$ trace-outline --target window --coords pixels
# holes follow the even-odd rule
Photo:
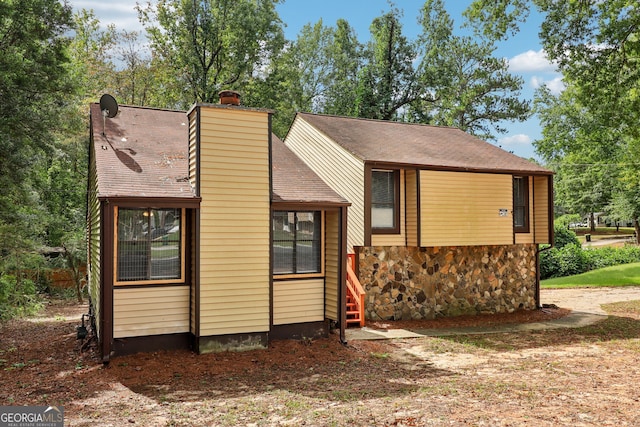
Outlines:
[[[321,259],[321,237],[322,233],[321,220],[321,215],[320,211],[308,212],[293,212],[275,211],[272,219],[273,235],[273,274],[310,274],[322,272]]]
[[[371,226],[373,232],[382,233],[399,233],[398,211],[399,183],[399,171],[387,170],[373,170],[371,184]]]
[[[137,209],[119,208],[117,222],[117,282],[177,280],[182,279],[182,209]]]
[[[529,232],[529,208],[528,185],[528,177],[514,177],[513,182],[513,210],[514,232],[527,233]]]

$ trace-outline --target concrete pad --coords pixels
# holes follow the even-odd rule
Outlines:
[[[578,328],[590,325],[606,319],[607,313],[601,308],[601,304],[625,301],[640,300],[640,287],[633,287],[611,288],[548,289],[541,290],[541,302],[545,304],[554,304],[562,308],[567,308],[573,310],[570,314],[562,318],[549,321],[484,327],[447,328],[437,329],[424,329],[412,331],[401,329],[378,330],[365,327],[357,329],[351,327],[345,331],[346,340],[371,340],[401,338],[412,338],[428,336],[432,337],[457,335],[498,333],[509,332],[543,330],[561,328]]]

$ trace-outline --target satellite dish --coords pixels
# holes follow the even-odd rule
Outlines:
[[[100,100],[100,107],[104,117],[112,118],[116,116],[118,112],[118,104],[114,97],[108,94],[103,94]]]
[[[100,107],[102,112],[103,122],[103,130],[102,134],[105,135],[106,119],[107,117],[112,118],[116,116],[118,112],[118,104],[114,97],[108,94],[103,94],[100,99]]]

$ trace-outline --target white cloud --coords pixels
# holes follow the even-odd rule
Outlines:
[[[546,53],[543,49],[537,51],[529,50],[513,57],[508,60],[509,64],[509,70],[512,72],[552,72],[556,71],[556,65],[548,60]]]
[[[565,88],[564,81],[563,83],[562,77],[557,77],[545,83],[546,85],[550,90],[552,94],[556,95],[562,92]]]
[[[535,76],[531,78],[531,84],[534,89],[536,89],[542,86],[547,86],[549,90],[550,90],[552,94],[557,95],[561,93],[565,88],[562,78],[562,76],[557,76],[550,80],[546,80],[542,77]]]
[[[138,31],[143,31],[142,25],[139,23],[136,9],[136,2],[129,0],[114,0],[98,2],[94,0],[77,0],[73,2],[73,7],[75,11],[82,9],[93,10],[95,15],[100,21],[101,26],[104,27],[109,24],[115,24],[117,30]]]
[[[502,138],[498,139],[498,144],[507,146],[510,145],[524,145],[532,143],[531,137],[527,135],[523,134],[517,134]]]

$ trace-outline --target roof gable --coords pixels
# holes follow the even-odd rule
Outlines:
[[[295,119],[305,121],[356,157],[365,162],[374,163],[395,164],[430,169],[511,173],[552,174],[549,170],[456,128],[377,120],[304,113],[298,113]]]
[[[349,203],[334,191],[276,136],[272,134],[272,198],[274,202],[313,203],[328,203],[344,205]]]

